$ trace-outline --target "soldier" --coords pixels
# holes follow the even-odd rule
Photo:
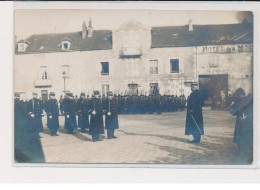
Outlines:
[[[90,133],[92,136],[92,138],[93,142],[100,141],[101,141],[100,136],[100,134],[104,134],[103,116],[102,103],[101,99],[99,97],[99,91],[94,91],[94,98],[92,99],[91,106],[91,111],[90,128]]]
[[[113,95],[111,91],[107,92],[108,99],[105,103],[104,105],[105,111],[105,129],[107,129],[107,135],[108,139],[114,138],[118,138],[115,136],[114,135],[114,131],[119,128],[118,119],[118,114],[116,101],[113,97]]]
[[[47,125],[50,131],[50,135],[53,136],[60,136],[57,134],[57,130],[59,129],[59,111],[58,102],[56,98],[55,100],[55,94],[54,92],[50,92],[49,96],[49,100],[46,102],[45,111],[47,114]]]
[[[89,129],[89,113],[91,108],[89,103],[88,99],[85,98],[85,93],[81,93],[80,96],[79,100],[77,101],[77,105],[78,121],[78,126],[81,130],[82,133],[86,133],[87,132],[86,129]]]
[[[27,112],[29,116],[29,125],[31,129],[30,129],[31,131],[36,133],[39,138],[41,138],[39,134],[41,132],[43,132],[43,123],[42,125],[43,110],[42,101],[40,101],[37,97],[37,93],[35,92],[33,92],[33,98],[30,100],[28,102],[26,108],[27,106]]]
[[[187,111],[186,120],[185,135],[193,135],[194,139],[189,143],[199,143],[201,138],[201,135],[204,135],[203,121],[202,108],[203,104],[203,100],[201,95],[198,89],[198,85],[197,83],[193,83],[191,86],[192,93],[190,95],[188,99]]]
[[[237,116],[233,142],[237,145],[238,155],[247,160],[248,163],[252,163],[253,157],[253,96],[250,94],[246,96],[245,97],[245,92],[242,88],[238,88],[240,89],[237,89],[234,95],[234,103],[231,108],[230,113]]]
[[[26,105],[27,107],[28,102],[26,103],[20,100],[20,96],[17,92],[15,95],[15,160],[16,162],[25,163],[40,163],[45,162],[44,154],[43,153],[41,143],[39,138],[39,134],[35,125],[30,125],[35,123],[37,123],[30,118],[34,115],[30,114],[27,113]],[[38,115],[38,111],[35,110],[34,117],[35,119]],[[28,105],[28,110],[30,107],[32,105]],[[29,103],[32,103],[31,99]],[[38,106],[34,106],[35,108]],[[36,102],[35,100],[34,103]]]
[[[64,114],[65,118],[65,123],[64,128],[67,129],[69,135],[70,134],[74,134],[73,130],[77,129],[76,116],[76,107],[75,102],[73,98],[73,94],[71,93],[67,93],[66,96],[66,98],[64,98],[61,108],[60,108],[62,113]]]

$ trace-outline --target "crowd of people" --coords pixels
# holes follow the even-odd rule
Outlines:
[[[99,91],[94,91],[92,98],[81,93],[79,98],[74,97],[72,93],[67,93],[64,99],[61,95],[59,102],[55,97],[55,92],[50,92],[48,101],[44,102],[38,99],[37,93],[33,93],[33,98],[25,102],[20,99],[20,94],[15,92],[15,152],[17,160],[28,160],[27,155],[20,151],[25,147],[34,146],[28,149],[38,150],[38,158],[37,162],[43,162],[44,157],[40,147],[39,133],[43,131],[42,117],[47,116],[47,125],[51,136],[60,136],[56,133],[60,127],[59,118],[61,115],[65,117],[64,127],[69,134],[74,134],[78,127],[82,133],[89,133],[92,137],[92,142],[101,141],[100,135],[105,133],[105,128],[107,131],[107,139],[117,138],[114,131],[119,128],[118,114],[149,114],[167,112],[184,111],[187,103],[187,110],[185,131],[185,135],[193,135],[194,139],[190,143],[199,143],[202,135],[204,135],[204,130],[202,108],[204,101],[200,93],[196,84],[191,86],[192,92],[186,101],[186,96],[162,95],[158,94],[146,96],[142,95],[138,96],[134,95],[130,96],[117,96],[108,91],[107,96],[100,96]],[[234,137],[234,143],[237,145],[239,154],[251,160],[253,156],[253,99],[251,94],[246,96],[244,90],[240,88],[229,98],[229,102],[225,102],[224,110],[229,110],[231,114],[237,116]]]

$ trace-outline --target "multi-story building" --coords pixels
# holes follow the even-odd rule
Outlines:
[[[161,94],[189,95],[190,91],[189,83],[199,81],[200,87],[207,94],[233,93],[238,87],[243,87],[247,93],[252,91],[253,36],[253,24],[246,21],[239,24],[213,25],[193,25],[191,20],[185,26],[148,27],[134,20],[130,20],[122,24],[120,28],[114,31],[108,30],[94,30],[90,19],[88,27],[83,23],[81,31],[72,33],[38,34],[33,35],[27,39],[17,42],[15,54],[15,91],[23,94],[29,99],[32,91],[38,91],[44,99],[48,98],[48,93],[54,91],[59,96],[68,91],[78,94],[82,92],[91,95],[94,90],[99,90],[103,94],[110,90],[117,94],[148,94],[156,88]]]

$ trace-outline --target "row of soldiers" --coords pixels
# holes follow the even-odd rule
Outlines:
[[[174,95],[163,95],[158,94],[154,95],[148,95],[150,96],[142,95],[123,95],[125,96],[119,95],[114,95],[113,98],[117,104],[118,114],[147,114],[147,113],[151,114],[156,113],[160,114],[163,112],[171,112],[182,111],[185,109],[186,103],[186,99],[185,95],[178,96]],[[100,98],[103,100],[101,101],[106,101],[108,97],[104,96]],[[61,95],[59,102],[61,105],[63,101],[63,97]],[[75,102],[76,103],[77,103],[79,99],[78,100],[77,96],[73,98]],[[88,95],[87,97],[87,101],[91,101],[91,97],[90,99]]]
[[[15,115],[16,127],[19,131],[19,128],[23,128],[25,131],[31,128],[35,135],[39,137],[39,133],[44,131],[43,130],[42,118],[45,114],[47,117],[47,125],[50,131],[51,136],[58,136],[57,132],[59,128],[59,115],[63,115],[65,118],[65,123],[64,127],[69,134],[73,134],[76,129],[80,128],[83,133],[87,132],[91,135],[94,142],[101,140],[99,136],[104,133],[104,129],[107,129],[107,133],[108,139],[115,138],[114,134],[114,130],[119,127],[118,122],[117,104],[113,96],[112,92],[108,92],[108,97],[105,101],[99,98],[99,91],[94,91],[94,97],[90,99],[86,99],[85,93],[81,93],[80,98],[76,103],[73,97],[73,93],[67,93],[65,97],[59,106],[57,99],[55,97],[55,93],[51,92],[49,96],[49,100],[44,103],[37,98],[37,93],[33,93],[33,98],[27,102],[20,101],[19,93],[15,95]],[[103,119],[103,115],[105,115],[105,125]],[[78,121],[77,123],[76,116],[77,115]],[[23,120],[23,123],[19,122]]]

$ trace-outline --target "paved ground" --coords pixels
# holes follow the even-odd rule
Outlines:
[[[92,143],[90,135],[78,132],[72,135],[67,134],[63,127],[64,121],[63,117],[60,118],[61,127],[59,131],[59,137],[51,137],[46,126],[46,121],[44,118],[45,129],[41,139],[46,162],[71,163],[142,163],[197,164],[239,164],[240,162],[234,154],[235,150],[235,146],[232,142],[235,122],[235,118],[225,111],[213,111],[206,109],[203,112],[204,116],[205,136],[200,144],[191,144],[186,142],[193,139],[191,136],[185,136],[184,131],[186,112],[164,113],[160,115],[156,114],[150,115],[151,114],[142,115],[138,114],[134,115],[120,115],[119,118],[120,129],[116,131],[117,139],[108,139],[104,136],[103,141]]]

